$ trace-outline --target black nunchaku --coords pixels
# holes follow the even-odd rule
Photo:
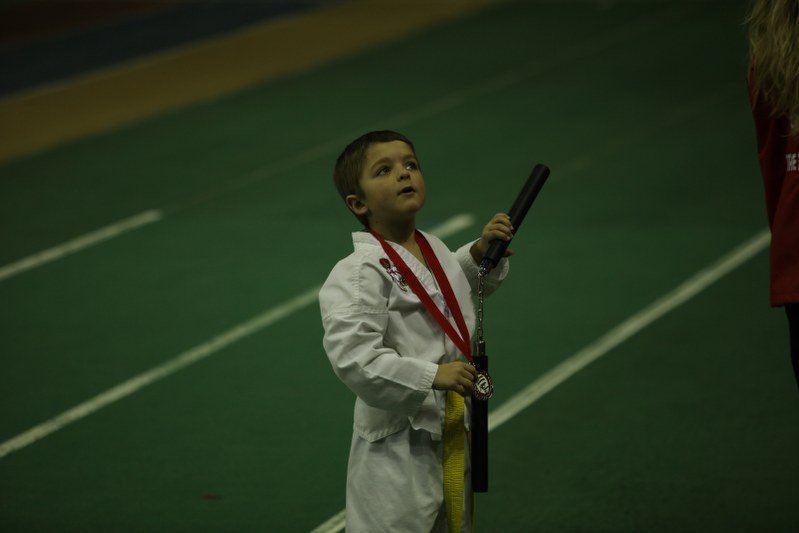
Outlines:
[[[483,400],[472,397],[471,410],[471,454],[472,488],[473,492],[488,492],[488,399]],[[524,186],[519,193],[508,214],[514,229],[514,238],[518,233],[519,229],[529,209],[539,193],[549,175],[550,171],[548,167],[542,164],[537,164],[531,172]],[[490,242],[489,248],[480,264],[481,276],[485,275],[498,264],[506,250],[510,241],[495,239]],[[478,336],[474,352],[473,362],[478,372],[488,374],[488,359],[485,352],[485,341],[482,336]]]

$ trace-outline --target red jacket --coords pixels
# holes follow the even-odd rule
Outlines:
[[[784,116],[775,117],[771,115],[771,107],[761,95],[755,95],[753,81],[754,71],[750,68],[748,79],[750,101],[755,125],[759,163],[765,189],[765,196],[768,219],[772,235],[770,251],[771,279],[771,305],[776,306],[799,302],[799,135],[790,136],[790,120]]]

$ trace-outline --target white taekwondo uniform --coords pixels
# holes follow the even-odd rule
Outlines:
[[[460,352],[398,273],[378,241],[369,232],[355,232],[353,236],[354,252],[334,266],[319,295],[324,332],[323,344],[335,373],[356,395],[353,435],[348,466],[346,505],[347,531],[351,533],[384,531],[417,533],[434,530],[446,531],[443,502],[442,435],[446,398],[445,391],[432,390],[432,385],[439,364],[464,359]],[[475,312],[472,297],[477,291],[478,268],[469,252],[472,242],[452,253],[439,238],[424,233],[449,280],[471,335],[475,326]],[[401,245],[391,243],[446,316],[450,318],[443,295],[430,271]],[[484,294],[489,295],[507,274],[508,262],[504,259],[486,277]],[[471,531],[471,492],[467,450],[464,509],[464,531]],[[470,399],[466,398],[465,426],[468,432]]]

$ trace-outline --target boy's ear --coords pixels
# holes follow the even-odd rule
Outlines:
[[[365,216],[368,212],[368,208],[364,202],[356,195],[350,194],[345,197],[345,202],[349,209],[355,214],[359,216]]]

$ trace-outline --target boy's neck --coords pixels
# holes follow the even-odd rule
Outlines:
[[[406,223],[385,225],[387,224],[372,223],[371,229],[385,239],[401,245],[406,248],[410,245],[415,247],[416,243],[415,238],[415,232],[416,228],[414,219]]]
[[[406,224],[394,224],[388,225],[372,224],[371,229],[386,240],[399,244],[417,258],[423,265],[427,266],[427,263],[422,252],[417,243],[415,237],[416,226],[415,225],[415,220],[411,220]]]

